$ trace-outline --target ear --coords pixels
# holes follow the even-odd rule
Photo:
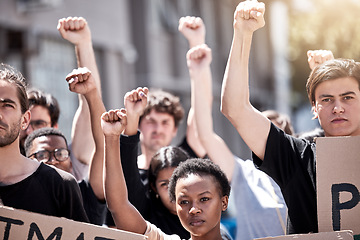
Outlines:
[[[22,116],[21,123],[21,130],[23,130],[27,129],[28,126],[30,122],[31,117],[31,113],[28,109]]]
[[[58,129],[58,123],[56,123],[53,127],[53,128]]]
[[[227,209],[228,205],[229,196],[224,196],[221,198],[222,202],[222,211],[225,211]]]
[[[317,119],[318,117],[318,113],[315,105],[313,102],[312,111],[313,115],[314,115],[312,119]]]

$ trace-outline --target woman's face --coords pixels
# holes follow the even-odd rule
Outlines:
[[[201,176],[192,174],[184,178],[182,178],[177,181],[175,192],[176,198],[176,208],[178,216],[184,228],[190,232],[192,236],[200,236],[204,237],[209,236],[213,236],[216,234],[220,235],[220,223],[221,213],[227,209],[228,200],[228,196],[220,197],[219,186],[213,176]]]
[[[175,203],[170,201],[168,190],[169,180],[171,176],[175,169],[176,168],[172,167],[170,168],[166,168],[159,171],[155,184],[155,189],[161,200],[163,204],[171,213],[176,215],[176,210]]]

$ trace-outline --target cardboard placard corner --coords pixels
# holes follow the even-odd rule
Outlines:
[[[33,239],[32,236],[36,239],[50,239],[73,240],[81,239],[88,240],[86,239],[121,240],[144,240],[148,238],[146,236],[125,231],[75,221],[64,218],[54,217],[12,208],[0,205],[0,239],[8,239],[12,240],[27,239]]]
[[[326,232],[310,234],[295,234],[279,236],[275,237],[258,238],[255,240],[326,240],[353,240],[353,232],[350,230],[341,230],[343,231]]]
[[[348,229],[352,230],[354,235],[360,234],[360,192],[359,194],[360,186],[360,136],[346,137],[321,137],[316,140],[316,173],[318,220],[319,232],[327,232],[344,230]]]

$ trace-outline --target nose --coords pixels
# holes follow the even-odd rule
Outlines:
[[[153,125],[153,131],[154,133],[158,133],[161,132],[162,126],[161,128],[161,124],[157,124],[157,123]]]
[[[57,161],[55,158],[53,153],[50,153],[49,159],[45,162],[48,164],[54,165],[58,162]]]
[[[195,205],[194,205],[190,208],[189,213],[193,215],[197,214],[201,212],[201,209]]]
[[[343,113],[344,111],[344,109],[341,102],[339,101],[335,101],[333,111],[333,113]]]

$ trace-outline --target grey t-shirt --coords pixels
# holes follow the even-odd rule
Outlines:
[[[237,230],[236,239],[239,240],[247,240],[264,237],[284,235],[286,222],[287,208],[279,187],[268,175],[255,167],[254,163],[250,160],[245,160],[235,157],[235,167],[232,182],[232,190],[231,194],[235,202],[233,205],[236,209]]]

